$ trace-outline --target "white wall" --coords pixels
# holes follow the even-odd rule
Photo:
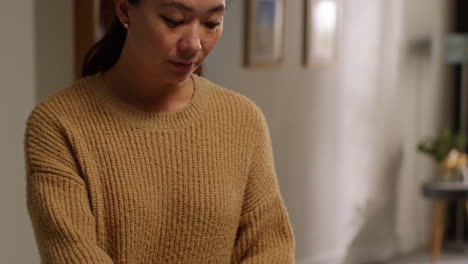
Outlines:
[[[36,45],[35,43],[36,70],[37,100],[40,101],[50,94],[70,84],[74,77],[74,29],[73,25],[74,21],[74,0],[47,0],[47,2],[39,1],[35,1],[35,35]]]
[[[73,53],[72,0],[28,1],[20,1],[4,1],[0,10],[0,30],[2,34],[0,44],[0,78],[1,82],[0,97],[0,120],[2,124],[0,131],[0,207],[2,211],[0,221],[0,263],[40,263],[30,221],[26,210],[25,191],[25,171],[23,147],[23,141],[26,119],[36,103],[50,93],[72,82]]]
[[[270,126],[280,186],[290,214],[297,241],[297,263],[363,263],[380,260],[425,244],[429,228],[428,205],[420,195],[420,183],[435,173],[434,165],[415,152],[416,143],[423,137],[433,135],[443,126],[449,124],[450,93],[444,88],[449,84],[446,66],[442,63],[440,45],[443,33],[447,31],[448,0],[395,1],[377,0],[344,0],[343,4],[342,31],[339,37],[339,59],[337,64],[328,67],[304,69],[301,65],[303,14],[303,1],[287,1],[285,62],[282,66],[271,69],[246,69],[242,67],[244,1],[231,1],[225,23],[225,35],[206,63],[206,74],[208,78],[226,87],[244,94],[256,101],[264,111]],[[410,43],[421,38],[432,39],[431,55],[418,55],[409,51]]]
[[[0,142],[0,201],[2,212],[0,228],[0,263],[36,263],[35,252],[30,223],[28,221],[25,203],[23,140],[26,117],[34,105],[35,93],[34,36],[33,5],[31,1],[4,1],[0,10],[0,31],[2,35],[0,43],[0,74],[1,85],[0,94],[0,119],[2,123]]]

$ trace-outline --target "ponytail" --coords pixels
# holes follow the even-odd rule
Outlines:
[[[120,57],[126,39],[127,31],[115,14],[115,10],[114,1],[109,0],[105,1],[101,1],[100,10],[100,23],[105,29],[105,33],[101,40],[94,44],[88,52],[85,57],[82,70],[82,77],[95,74],[99,72],[103,72],[108,70],[113,66],[114,66]],[[140,4],[141,0],[128,0],[129,4],[136,6]]]
[[[83,67],[82,72],[82,77],[95,74],[99,72],[103,72],[108,70],[115,65],[119,58],[121,54],[125,41],[127,33],[126,29],[115,16],[108,30],[105,34],[102,39],[92,46],[88,52],[85,58]]]

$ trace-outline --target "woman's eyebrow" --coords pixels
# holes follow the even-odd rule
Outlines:
[[[194,12],[194,9],[191,7],[179,2],[175,1],[171,1],[171,2],[164,3],[159,6],[162,7],[173,7],[179,9],[183,11]],[[208,10],[206,13],[215,13],[220,12],[225,10],[225,6],[222,4],[220,5],[215,7]]]

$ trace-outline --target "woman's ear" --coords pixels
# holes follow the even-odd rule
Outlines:
[[[115,12],[120,21],[123,25],[128,24],[126,25],[130,24],[130,18],[128,12],[128,7],[129,5],[128,0],[114,0],[115,6]]]

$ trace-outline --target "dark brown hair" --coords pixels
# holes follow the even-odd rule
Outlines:
[[[127,33],[126,29],[122,24],[115,14],[116,13],[112,11],[113,17],[109,26],[107,26],[108,14],[101,12],[100,21],[105,29],[105,34],[98,42],[93,45],[87,53],[84,60],[82,72],[82,76],[92,75],[101,72],[109,70],[118,60],[121,54],[125,41]],[[101,4],[101,10],[114,10],[114,5],[113,4],[105,7]],[[129,4],[136,5],[140,4],[141,0],[128,0]],[[105,0],[100,2],[106,2]]]

